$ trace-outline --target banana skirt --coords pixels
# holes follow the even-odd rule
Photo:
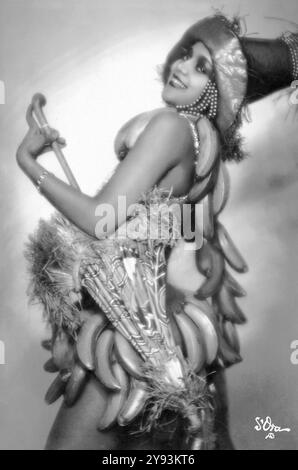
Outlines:
[[[46,395],[45,400],[50,404],[63,395],[66,406],[72,406],[83,391],[88,379],[93,375],[109,392],[107,405],[102,415],[98,417],[98,430],[103,431],[117,425],[129,430],[133,434],[163,431],[166,416],[173,424],[172,429],[183,427],[186,441],[191,449],[214,449],[214,417],[217,399],[217,391],[212,380],[212,371],[219,367],[224,368],[241,360],[239,340],[235,324],[244,322],[245,318],[235,299],[246,294],[229,271],[229,267],[239,272],[246,272],[247,266],[223,225],[214,217],[212,235],[204,234],[200,250],[185,250],[179,212],[187,197],[175,198],[170,192],[155,187],[142,197],[134,214],[112,236],[98,240],[85,234],[56,212],[48,221],[40,220],[37,230],[30,236],[25,252],[31,276],[29,292],[31,300],[42,303],[45,319],[51,326],[53,336],[42,345],[52,353],[44,367],[46,371],[57,373]],[[196,273],[201,273],[204,282],[195,286]],[[177,300],[171,301],[169,292],[178,292]],[[170,265],[172,274],[168,277]]]

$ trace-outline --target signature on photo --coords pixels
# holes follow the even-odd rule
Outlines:
[[[289,428],[281,428],[281,427],[274,424],[269,416],[268,415],[265,419],[258,417],[255,418],[256,424],[253,428],[257,431],[262,431],[266,433],[265,439],[275,439],[275,433],[282,432],[289,432],[292,430]]]

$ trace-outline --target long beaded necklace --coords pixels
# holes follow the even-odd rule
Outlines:
[[[176,105],[175,107],[179,114],[186,114],[196,118],[198,118],[204,115],[210,119],[214,119],[216,115],[217,111],[217,97],[218,93],[217,88],[214,82],[210,78],[207,83],[199,97],[195,101],[190,104],[186,105]]]
[[[216,117],[217,109],[217,97],[218,93],[217,88],[214,82],[210,79],[209,79],[202,92],[198,98],[195,101],[188,105],[179,105],[175,106],[178,113],[182,116],[186,118],[189,123],[191,130],[193,138],[195,155],[196,156],[194,164],[196,165],[197,161],[199,157],[200,149],[200,140],[197,129],[196,122],[200,117],[205,116],[209,119],[213,119]],[[190,117],[195,119],[193,121]]]

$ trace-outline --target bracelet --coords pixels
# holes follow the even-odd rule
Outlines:
[[[39,177],[36,182],[36,187],[39,192],[41,192],[41,187],[44,180],[49,176],[49,172],[46,170],[44,170]]]
[[[290,54],[291,58],[292,70],[292,79],[294,80],[298,79],[298,34],[287,32],[288,33],[283,33],[281,36],[281,40],[287,44]]]

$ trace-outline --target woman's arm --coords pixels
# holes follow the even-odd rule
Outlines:
[[[119,214],[119,218],[117,218],[119,196],[125,196],[127,209],[132,204],[137,202],[143,192],[148,190],[161,179],[163,175],[179,163],[192,144],[190,133],[185,119],[174,113],[165,112],[153,118],[128,154],[123,162],[118,165],[115,172],[108,182],[96,196],[92,197],[84,194],[50,174],[42,181],[42,192],[49,202],[67,218],[84,231],[90,235],[99,238],[111,233],[126,220],[127,214]],[[19,166],[35,184],[45,169],[35,160],[53,140],[59,141],[59,137],[56,131],[47,131],[47,135],[34,125],[29,131],[17,152],[17,159]],[[108,230],[104,233],[95,232],[96,225],[99,219],[95,212],[101,204],[108,204],[113,208],[116,216],[115,221],[106,219]]]

